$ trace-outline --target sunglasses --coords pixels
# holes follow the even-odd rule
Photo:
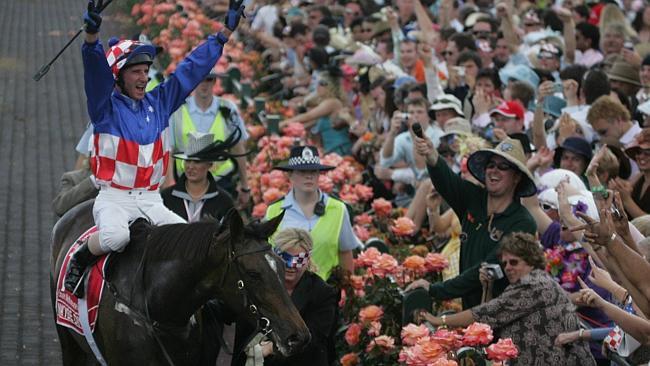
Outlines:
[[[517,266],[520,262],[520,260],[518,259],[512,259],[505,261],[501,261],[501,263],[502,267],[506,268],[508,264],[513,267]]]
[[[505,162],[497,163],[493,161],[489,161],[491,162],[488,162],[485,168],[486,170],[489,169],[493,169],[495,168],[501,171],[505,171],[512,170],[515,168],[510,164]]]
[[[445,57],[444,56],[452,55],[454,53],[450,51],[445,51],[447,50],[440,52],[441,56]]]
[[[634,155],[637,156],[642,155],[648,157],[646,156],[650,156],[650,149],[641,149]]]
[[[296,255],[292,255],[286,252],[278,251],[280,250],[274,249],[275,253],[283,260],[285,264],[288,269],[294,268],[299,269],[307,265],[308,264],[310,255],[309,252],[302,252]]]
[[[453,143],[456,139],[456,135],[454,134],[450,134],[443,137],[442,138],[443,142],[444,142],[449,145]]]
[[[472,31],[473,35],[478,38],[487,38],[490,36],[490,32],[488,31]]]
[[[329,86],[329,83],[328,82],[324,80],[320,80],[319,83],[319,85],[325,87]]]

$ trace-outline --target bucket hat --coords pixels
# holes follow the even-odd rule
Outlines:
[[[564,151],[569,151],[579,155],[586,159],[587,165],[592,157],[592,152],[591,145],[584,139],[580,137],[568,137],[563,142],[560,147],[556,148],[554,155],[554,166],[559,167],[562,155]]]

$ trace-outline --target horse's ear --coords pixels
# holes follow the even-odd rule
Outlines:
[[[241,237],[244,233],[244,224],[242,219],[238,212],[235,208],[231,208],[226,214],[222,223],[227,226],[229,230],[230,235],[233,241],[235,241]]]
[[[282,220],[286,210],[282,210],[280,214],[273,218],[267,221],[262,222],[259,226],[258,229],[261,237],[268,238],[274,234]]]

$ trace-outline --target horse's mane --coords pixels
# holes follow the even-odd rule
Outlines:
[[[183,258],[192,261],[201,262],[210,257],[210,253],[215,236],[219,234],[222,228],[218,221],[211,219],[194,223],[186,224],[173,224],[156,227],[142,221],[136,221],[131,227],[131,241],[144,242],[146,253],[146,260],[150,262]]]

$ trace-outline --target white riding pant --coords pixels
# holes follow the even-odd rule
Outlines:
[[[93,212],[94,219],[99,231],[100,248],[104,251],[122,251],[129,241],[130,234],[129,224],[139,218],[145,218],[155,225],[179,223],[187,223],[184,219],[165,207],[160,193],[156,190],[152,191],[136,190],[123,190],[110,187],[102,187],[94,203]]]

